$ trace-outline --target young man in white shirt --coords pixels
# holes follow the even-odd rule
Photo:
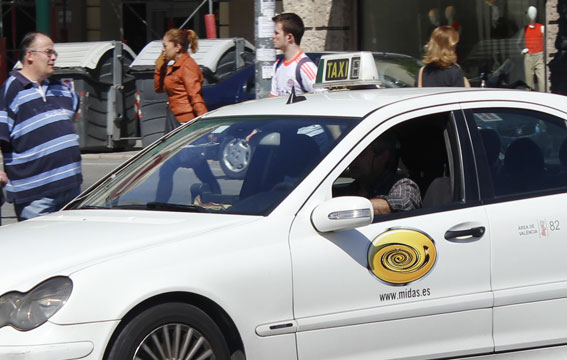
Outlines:
[[[284,56],[282,60],[277,60],[274,65],[270,96],[274,96],[289,95],[294,87],[296,94],[314,91],[313,84],[315,82],[317,71],[317,67],[301,49],[300,46],[301,39],[304,33],[304,25],[302,19],[297,15],[293,13],[283,13],[272,18],[275,23],[274,33],[272,37],[275,49],[281,50]]]

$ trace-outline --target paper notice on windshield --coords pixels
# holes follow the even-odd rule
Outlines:
[[[266,16],[261,16],[259,17],[258,18],[258,37],[261,38],[271,38],[272,35],[274,31],[274,23],[271,18],[272,17]]]
[[[479,119],[486,122],[492,122],[501,121],[503,120],[498,114],[494,113],[475,113],[474,116]]]

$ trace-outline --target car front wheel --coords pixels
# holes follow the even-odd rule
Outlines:
[[[108,356],[107,360],[143,360],[158,359],[171,360],[176,359],[229,360],[229,350],[221,331],[211,318],[201,310],[191,305],[180,303],[168,303],[156,306],[144,311],[131,320],[120,332],[113,344]]]

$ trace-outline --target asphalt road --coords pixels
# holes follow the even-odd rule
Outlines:
[[[82,163],[83,179],[82,190],[86,189],[112,170],[136,154],[136,150],[131,152],[109,153],[87,154],[82,154]],[[17,222],[12,204],[6,203],[1,207],[2,225],[5,225]]]

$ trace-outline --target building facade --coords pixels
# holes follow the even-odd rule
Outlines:
[[[522,52],[525,47],[524,33],[528,20],[526,12],[531,5],[537,8],[537,22],[544,26],[545,87],[537,90],[567,93],[567,70],[563,70],[567,61],[567,0],[329,0],[276,0],[276,12],[289,11],[297,13],[304,19],[306,30],[301,46],[306,51],[362,50],[395,52],[420,57],[432,31],[437,25],[448,24],[454,26],[460,33],[461,38],[457,50],[460,64],[474,84],[480,84],[481,74],[498,78],[501,85],[513,86],[519,82],[526,82],[526,69]],[[61,42],[72,41],[124,40],[137,52],[150,40],[159,39],[168,28],[181,26],[193,12],[193,17],[187,22],[186,27],[195,29],[201,37],[205,36],[204,15],[210,11],[207,1],[197,0],[75,0],[51,0],[51,26],[53,39]],[[260,0],[213,0],[212,9],[216,16],[219,37],[240,36],[254,43],[254,8]],[[34,1],[2,1],[3,19],[3,32],[10,61],[19,41],[25,32],[34,30],[33,13]]]

